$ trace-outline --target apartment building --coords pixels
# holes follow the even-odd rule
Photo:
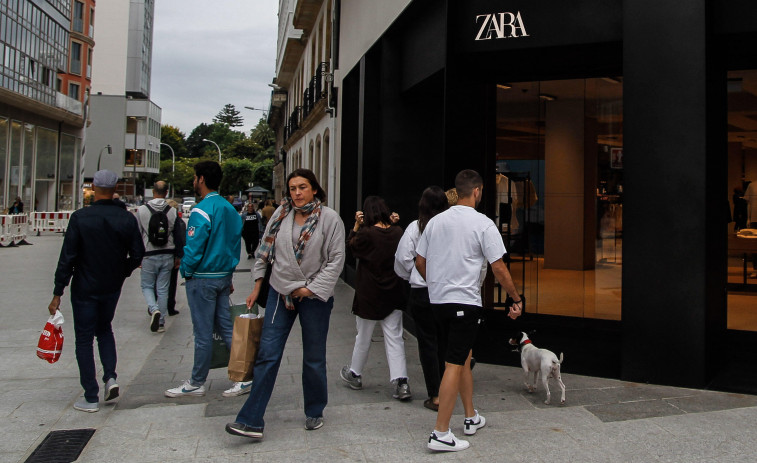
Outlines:
[[[93,53],[95,44],[94,40],[95,0],[73,0],[71,12],[69,55],[67,72],[59,75],[60,82],[59,87],[61,91],[71,98],[85,103],[87,93],[91,86]]]
[[[78,202],[77,176],[83,123],[83,108],[80,94],[71,96],[62,84],[71,69],[70,55],[72,36],[79,37],[78,42],[92,46],[87,34],[71,33],[74,8],[72,0],[2,0],[0,11],[0,210],[5,210],[18,196],[25,203],[25,211],[73,210]]]
[[[143,193],[144,186],[139,180],[140,174],[159,172],[161,108],[150,100],[154,6],[154,0],[131,0],[115,2],[100,2],[97,11],[98,26],[94,38],[97,44],[92,63],[92,86],[90,98],[90,115],[91,125],[88,129],[86,142],[88,155],[84,171],[85,178],[91,178],[98,166],[114,171],[121,179],[117,191],[130,198]]]
[[[328,205],[335,206],[338,197],[339,171],[333,143],[335,130],[336,96],[333,84],[333,17],[334,0],[281,0],[279,6],[279,22],[277,48],[276,73],[272,86],[271,110],[269,114],[269,123],[277,135],[278,162],[274,170],[274,189],[279,199],[285,189],[284,180],[289,172],[300,167],[311,169],[316,175],[327,194]]]

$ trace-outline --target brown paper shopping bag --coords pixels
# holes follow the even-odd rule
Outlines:
[[[263,324],[263,318],[248,318],[245,316],[237,316],[234,321],[231,351],[228,366],[228,371],[229,379],[234,382],[251,380],[253,376],[253,369],[256,355],[258,350]]]

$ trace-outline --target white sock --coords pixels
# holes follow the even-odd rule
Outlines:
[[[443,439],[447,437],[448,437],[450,431],[449,430],[444,432],[439,431],[435,429],[434,428],[434,433],[438,439]]]
[[[467,417],[464,419],[468,420],[471,420],[475,422],[479,420],[476,419],[480,416],[479,415],[476,409],[475,412],[476,412],[475,415],[472,417]]]

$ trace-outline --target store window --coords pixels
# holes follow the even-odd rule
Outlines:
[[[55,131],[38,127],[36,137],[37,138],[35,187],[33,211],[55,211],[56,176],[56,162],[58,142],[58,133]]]
[[[59,192],[57,210],[62,211],[71,211],[75,209],[78,202],[76,184],[76,162],[78,150],[78,139],[72,135],[63,133],[61,136],[61,149],[58,173],[59,181]]]
[[[6,166],[8,158],[7,148],[9,131],[9,122],[7,118],[0,118],[0,213],[9,205],[8,197],[6,195],[7,181]]]
[[[728,121],[727,128],[728,189],[727,194],[731,208],[731,221],[728,227],[728,329],[757,331],[757,311],[754,310],[757,303],[757,70],[729,71],[727,83]]]
[[[509,267],[517,288],[527,297],[529,310],[533,313],[614,320],[621,319],[623,156],[622,123],[622,83],[619,77],[606,78],[506,83],[497,84],[497,99],[495,191],[489,193],[495,204],[494,215],[509,254]],[[505,292],[494,285],[494,305],[504,303]]]

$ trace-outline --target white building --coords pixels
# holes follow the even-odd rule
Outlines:
[[[96,48],[93,63],[92,90],[90,104],[90,125],[86,134],[87,156],[84,176],[91,178],[98,167],[111,170],[124,179],[120,191],[128,196],[134,196],[135,177],[142,173],[158,173],[160,165],[159,151],[160,140],[161,108],[150,100],[154,0],[132,0],[115,2],[100,2],[97,9],[98,29],[95,33]],[[112,155],[108,155],[107,145],[111,147]]]
[[[279,24],[277,48],[276,75],[274,80],[269,123],[277,135],[278,163],[274,170],[274,188],[279,199],[285,189],[284,180],[287,174],[299,167],[312,169],[328,197],[328,204],[334,207],[338,196],[338,163],[334,148],[336,112],[333,106],[336,101],[336,96],[333,90],[333,46],[334,0],[281,0],[279,8]]]

